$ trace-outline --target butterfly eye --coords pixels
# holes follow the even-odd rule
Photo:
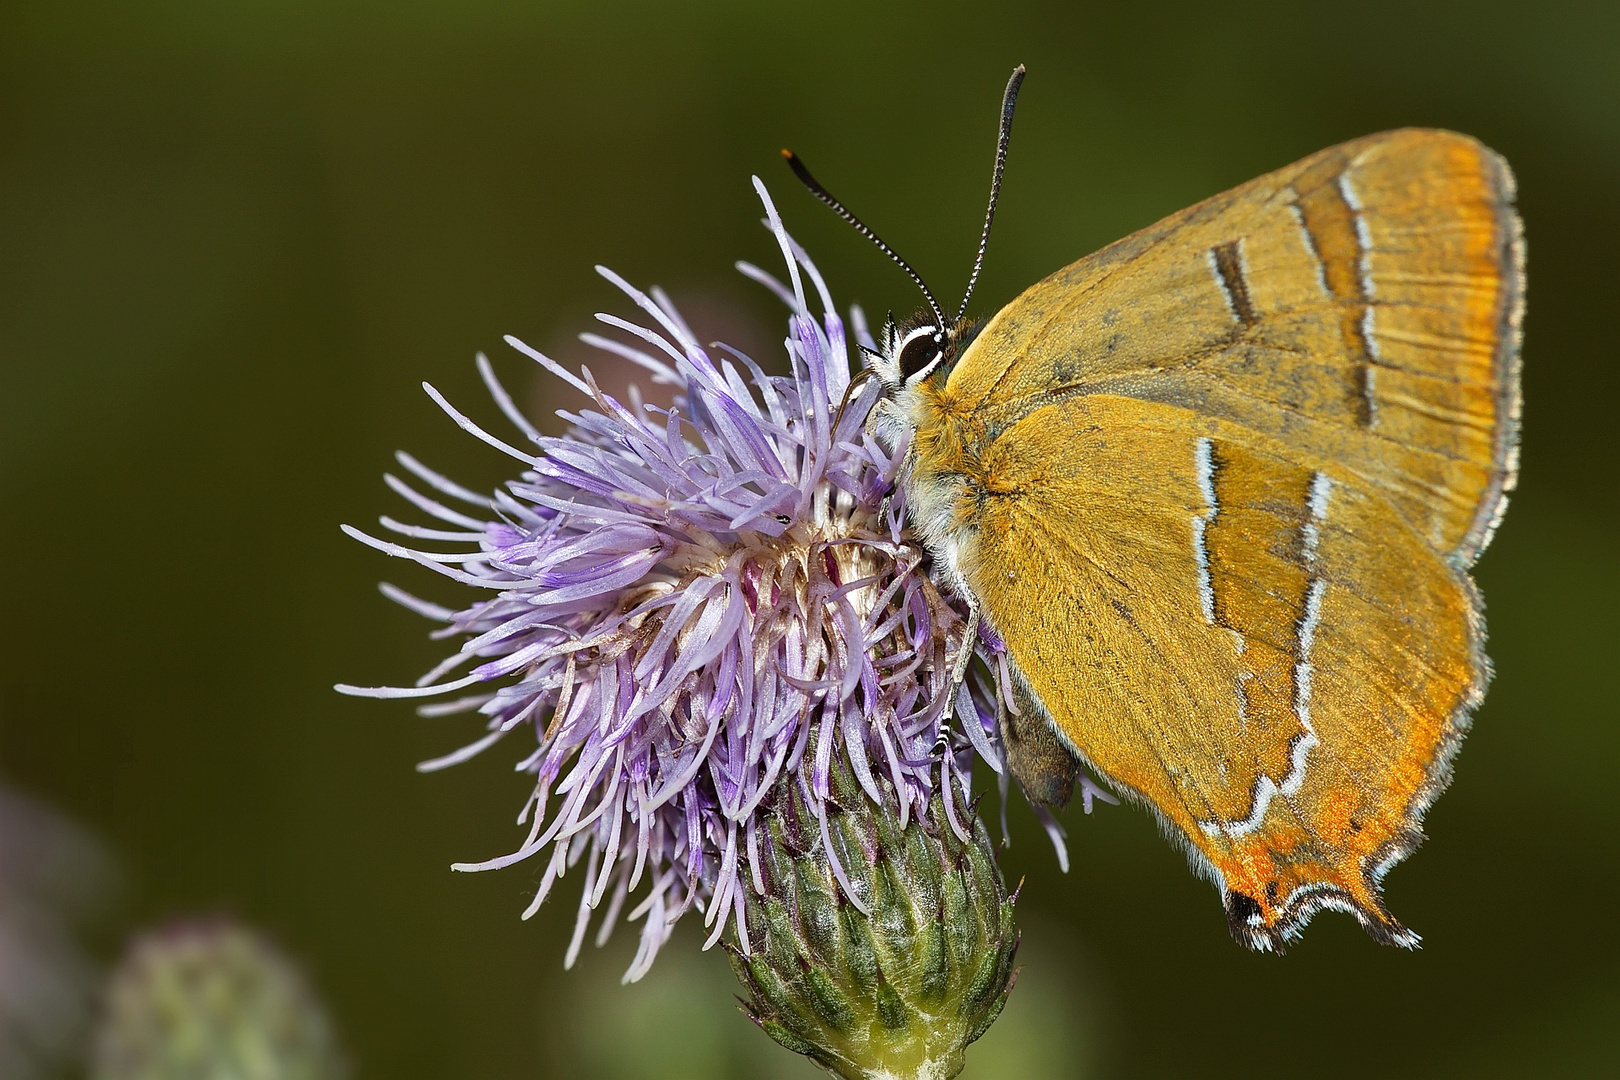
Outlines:
[[[937,360],[944,347],[943,337],[931,328],[923,328],[912,333],[902,347],[899,354],[898,360],[903,378],[909,379],[924,371]]]

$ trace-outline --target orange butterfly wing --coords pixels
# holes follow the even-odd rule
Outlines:
[[[945,493],[960,572],[1009,646],[1023,705],[1124,794],[1150,805],[1221,889],[1234,935],[1256,948],[1280,948],[1323,906],[1349,910],[1378,939],[1411,945],[1417,938],[1388,914],[1380,895],[1381,876],[1420,841],[1420,816],[1449,779],[1449,762],[1489,676],[1479,598],[1466,572],[1498,522],[1516,470],[1523,245],[1507,165],[1474,140],[1446,132],[1405,130],[1342,144],[1173,216],[1038,283],[989,322],[946,377],[926,386],[909,486],[921,495]],[[1025,765],[1025,789],[1051,790],[1050,778]]]

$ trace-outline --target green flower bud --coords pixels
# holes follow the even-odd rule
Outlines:
[[[947,1080],[963,1070],[965,1048],[984,1033],[1000,1012],[1017,976],[1012,964],[1020,936],[986,828],[970,810],[960,815],[972,833],[965,844],[952,828],[937,792],[926,815],[901,826],[892,789],[884,785],[884,805],[875,805],[844,765],[834,768],[824,824],[791,780],[778,785],[763,816],[756,871],[765,893],[755,892],[752,874],[745,873],[748,950],[731,948],[732,967],[750,996],[743,1004],[746,1014],[777,1042],[848,1080]]]
[[[93,1080],[341,1080],[347,1073],[324,1009],[300,971],[259,934],[227,921],[178,924],[137,938],[112,976],[106,992],[105,1010],[94,1048]]]

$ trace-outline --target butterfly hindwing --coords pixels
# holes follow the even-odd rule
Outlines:
[[[1484,680],[1474,594],[1464,574],[1425,546],[1385,502],[1346,471],[1302,467],[1288,448],[1179,407],[1098,394],[1033,412],[986,456],[988,491],[976,548],[966,554],[970,583],[1003,635],[1019,672],[1072,750],[1125,793],[1154,807],[1222,886],[1235,933],[1257,946],[1275,945],[1323,903],[1350,907],[1378,937],[1412,940],[1384,909],[1376,888],[1384,866],[1415,843],[1416,814]]]

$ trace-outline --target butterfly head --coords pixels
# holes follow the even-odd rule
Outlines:
[[[891,396],[903,389],[914,388],[935,374],[948,369],[956,354],[957,336],[954,329],[943,329],[927,310],[900,324],[896,324],[891,316],[886,322],[878,341],[879,350],[865,350],[871,367]]]
[[[888,396],[893,398],[903,390],[914,390],[935,377],[948,375],[956,360],[983,324],[962,318],[943,330],[931,311],[924,309],[904,322],[896,323],[892,316],[887,319],[878,337],[878,350],[863,349],[870,367],[886,388]]]
[[[787,149],[781,152],[799,180],[818,198],[892,259],[922,290],[928,308],[900,327],[889,317],[877,352],[868,351],[874,369],[892,396],[903,390],[915,389],[937,372],[948,370],[958,351],[964,346],[973,326],[964,318],[983,263],[1001,185],[1014,108],[1025,70],[1021,64],[1014,72],[1004,92],[990,197],[973,268],[963,300],[954,321],[948,316],[919,274],[812,176],[800,158]]]

